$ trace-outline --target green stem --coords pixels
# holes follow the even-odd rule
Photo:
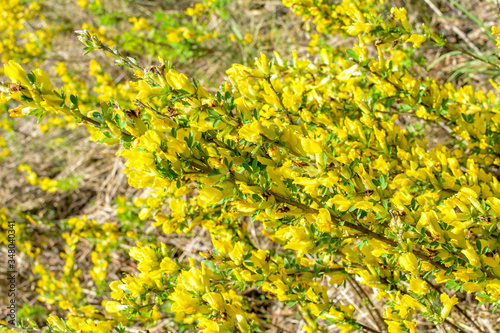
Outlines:
[[[456,47],[447,43],[443,46],[457,51],[458,51],[475,59],[500,69],[500,65],[498,64],[496,64],[486,59],[484,59],[472,53],[462,49]]]

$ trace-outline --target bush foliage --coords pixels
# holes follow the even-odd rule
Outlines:
[[[76,216],[65,221],[64,267],[58,277],[39,261],[41,251],[22,236],[25,225],[18,224],[19,249],[33,260],[33,272],[39,274],[37,289],[40,301],[53,306],[47,319],[49,332],[130,332],[129,327],[168,327],[175,331],[224,332],[259,332],[267,329],[247,293],[258,292],[262,301],[275,300],[292,308],[302,317],[304,332],[326,332],[333,326],[344,332],[413,332],[438,329],[455,332],[486,331],[468,305],[471,301],[494,313],[500,301],[500,180],[500,104],[496,82],[489,80],[494,90],[467,85],[459,87],[416,71],[415,66],[426,60],[415,55],[425,46],[452,49],[497,71],[500,65],[488,56],[477,55],[448,42],[440,32],[407,19],[407,9],[372,0],[329,1],[315,0],[283,0],[283,4],[303,20],[311,38],[305,55],[294,51],[286,57],[277,52],[263,52],[251,62],[233,52],[224,61],[236,62],[225,72],[227,79],[215,88],[173,67],[173,61],[207,57],[223,45],[223,52],[253,43],[253,36],[231,28],[231,13],[226,10],[227,1],[207,1],[168,15],[159,10],[150,18],[109,14],[99,1],[77,1],[81,7],[92,12],[102,27],[85,26],[76,32],[86,54],[105,53],[134,75],[117,84],[97,59],[91,59],[89,78],[81,79],[60,62],[55,68],[59,84],[55,84],[40,64],[57,28],[42,24],[32,35],[22,32],[22,23],[31,20],[40,7],[20,1],[5,1],[0,10],[8,15],[2,58],[6,78],[0,100],[9,107],[10,117],[37,116],[45,133],[53,127],[85,127],[92,142],[120,147],[116,154],[126,160],[124,171],[132,188],[147,189],[147,194],[135,199],[118,197],[120,226]],[[173,248],[153,237],[148,240],[137,235],[148,219],[165,234],[191,234],[196,227],[205,229],[213,247],[196,258],[183,259]],[[88,304],[79,279],[81,272],[75,263],[76,244],[83,238],[93,242],[91,275],[102,304]],[[137,242],[127,253],[137,262],[137,273],[111,279],[107,269],[114,252],[122,251],[121,242]],[[49,192],[74,190],[81,179],[74,175],[61,180],[40,177],[23,163],[20,167],[30,182]],[[332,292],[350,287],[364,298],[371,321],[367,324],[351,300],[332,297]],[[444,133],[442,143],[431,146],[419,128],[430,125]],[[154,64],[143,64],[131,52],[160,56]],[[333,46],[327,42],[330,35],[346,37],[350,46]],[[11,219],[27,219],[5,209],[0,216],[5,224]],[[273,246],[261,246],[255,235],[256,231]],[[29,329],[39,330],[44,325],[31,320]],[[410,119],[411,126],[403,126],[401,118]],[[491,35],[500,34],[494,26]]]

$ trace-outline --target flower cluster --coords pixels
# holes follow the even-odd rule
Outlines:
[[[41,4],[35,1],[28,4],[21,0],[7,0],[0,3],[0,12],[2,19],[0,26],[0,31],[2,35],[2,39],[0,42],[0,55],[1,61],[5,63],[11,60],[21,61],[25,63],[35,60],[34,64],[37,66],[45,54],[45,50],[50,47],[54,35],[52,30],[45,21],[44,15],[40,14],[41,8]],[[26,30],[25,26],[28,22],[35,23],[40,26],[35,27]]]
[[[151,189],[148,197],[136,200],[140,220],[150,219],[166,233],[189,233],[196,225],[208,230],[213,247],[203,254],[202,263],[180,261],[163,243],[139,243],[128,252],[138,263],[139,275],[129,275],[110,284],[112,301],[102,302],[110,321],[93,321],[93,312],[86,318],[71,316],[65,324],[56,316],[48,318],[55,332],[126,330],[120,325],[131,319],[156,321],[164,316],[203,332],[253,332],[261,323],[244,294],[252,289],[268,300],[276,300],[296,307],[304,319],[306,332],[324,331],[332,323],[346,333],[359,329],[395,332],[417,332],[418,318],[460,331],[456,318],[463,315],[480,331],[478,324],[464,311],[461,292],[473,295],[477,301],[498,306],[500,299],[500,184],[496,170],[500,167],[498,98],[495,94],[465,86],[457,88],[429,77],[419,78],[408,65],[412,56],[403,43],[411,42],[415,49],[428,40],[443,47],[447,41],[427,29],[424,35],[413,34],[404,8],[392,8],[389,20],[383,20],[376,10],[375,1],[344,1],[340,4],[320,1],[296,0],[283,3],[305,19],[312,18],[318,32],[358,36],[358,42],[351,49],[326,47],[315,36],[309,47],[318,58],[299,57],[296,51],[286,60],[276,51],[272,61],[262,52],[252,65],[234,64],[226,73],[228,78],[214,94],[161,58],[158,64],[146,68],[85,30],[78,33],[87,53],[99,48],[133,71],[139,81],[126,83],[119,101],[110,101],[107,87],[113,86],[96,61],[91,64],[92,72],[102,84],[96,90],[101,101],[99,110],[80,109],[78,96],[54,90],[47,74],[38,68],[29,73],[13,60],[5,64],[5,74],[10,77],[9,96],[22,104],[9,112],[15,116],[63,113],[90,129],[92,140],[123,147],[117,154],[126,159],[124,172],[131,187]],[[349,282],[359,290],[372,287],[386,307],[374,320],[378,328],[369,327],[357,316],[353,305],[330,298],[329,292]],[[426,139],[411,127],[403,128],[397,121],[402,114],[439,127],[449,138],[449,144],[430,147]],[[258,223],[264,237],[277,244],[275,251],[260,248],[248,231],[248,222]],[[93,278],[104,282],[106,265],[95,254]],[[67,234],[67,273],[71,272],[71,258],[77,238]],[[132,20],[135,28],[148,30],[148,21]],[[195,17],[204,10],[196,6],[185,11],[188,16]],[[76,221],[74,225],[81,231],[88,222]],[[111,226],[107,238],[113,242]],[[46,273],[41,281],[51,281]]]
[[[56,192],[58,190],[65,191],[78,188],[79,177],[78,176],[65,179],[56,180],[48,177],[41,178],[33,171],[29,165],[22,164],[18,166],[18,170],[26,173],[26,180],[32,185],[40,186],[41,189],[50,193]]]

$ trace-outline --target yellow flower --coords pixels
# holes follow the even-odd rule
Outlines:
[[[427,283],[423,280],[419,278],[412,277],[410,281],[410,290],[420,295],[424,295],[427,294],[428,290]]]
[[[262,126],[259,122],[256,121],[251,123],[243,125],[240,129],[239,132],[239,136],[249,142],[255,143],[261,141],[261,135],[259,129],[263,128],[262,127]]]
[[[403,333],[407,331],[405,329],[404,331],[402,324],[398,322],[394,321],[386,321],[388,325],[388,329],[389,333]]]
[[[172,274],[178,271],[180,268],[173,260],[168,257],[164,257],[166,258],[163,258],[160,264],[160,268],[167,274]]]
[[[122,310],[127,308],[127,306],[115,301],[104,300],[103,303],[102,301],[104,307],[108,313],[116,313],[122,311]]]
[[[202,296],[202,299],[206,301],[212,308],[218,311],[223,311],[224,309],[225,303],[223,298],[221,294],[220,293],[212,292],[208,292]]]
[[[411,272],[416,275],[418,275],[418,261],[416,256],[412,253],[403,253],[399,258],[399,262],[402,267],[406,270]]]
[[[395,18],[396,20],[400,20],[403,27],[406,32],[410,32],[412,31],[412,27],[411,26],[408,22],[407,17],[407,12],[405,8],[398,8],[394,7],[392,8],[391,9],[391,13]]]
[[[355,22],[355,23],[347,27],[343,27],[343,28],[349,35],[354,36],[359,34],[363,32],[364,33],[368,33],[376,28],[376,25],[370,23],[360,22]]]
[[[83,9],[87,8],[87,7],[89,3],[89,1],[87,0],[78,0],[78,5]]]
[[[328,201],[328,205],[329,204],[333,205],[336,209],[342,212],[346,211],[351,207],[353,203],[341,194],[338,194]]]
[[[467,258],[470,264],[478,268],[481,268],[481,262],[479,257],[476,251],[469,241],[466,241],[467,249],[462,250],[462,252]]]
[[[447,294],[443,293],[440,297],[440,300],[443,305],[443,307],[441,311],[441,318],[444,319],[450,314],[452,307],[460,301],[458,299],[455,294],[451,299]]]
[[[267,76],[271,75],[270,74],[270,64],[269,60],[266,55],[261,52],[261,56],[260,58],[256,58],[256,66]]]
[[[262,71],[258,69],[253,69],[243,65],[237,64],[233,64],[231,68],[225,72],[230,76],[235,76],[243,78],[246,77],[253,77],[262,78],[266,77],[265,73]]]
[[[27,77],[27,74],[25,70],[19,64],[12,60],[5,64],[4,67],[4,74],[9,77],[9,78],[15,82],[20,83],[24,86],[31,86],[31,85]]]
[[[43,87],[42,93],[46,94],[48,93],[52,93],[52,87],[50,79],[47,73],[41,69],[36,69],[33,71],[33,75],[34,73],[36,79],[35,81],[35,85],[40,88]]]
[[[151,87],[145,80],[141,80],[136,84],[136,88],[139,90],[139,94],[137,95],[137,99],[142,100],[146,99],[153,96],[159,96],[162,94],[163,88],[161,87]]]
[[[170,31],[166,36],[168,41],[172,43],[179,43],[183,40],[177,31]]]
[[[413,34],[405,41],[408,42],[412,42],[413,44],[413,48],[418,48],[422,45],[421,44],[427,41],[427,37],[422,35],[419,35]]]
[[[341,81],[345,81],[349,80],[352,75],[358,70],[359,66],[359,65],[356,64],[345,70],[339,74],[337,75],[337,79]]]
[[[135,149],[123,149],[116,153],[117,156],[121,156],[127,158],[128,160],[125,165],[131,168],[140,169],[151,165],[155,162],[153,154]]]
[[[142,18],[137,19],[137,17],[131,17],[130,19],[129,17],[129,22],[133,23],[133,28],[132,26],[131,31],[145,30],[148,31],[152,30],[153,28],[148,22],[145,18],[141,17]]]
[[[51,314],[50,315],[47,319],[48,324],[54,326],[60,331],[66,332],[66,329],[64,324],[58,316]]]
[[[248,44],[253,42],[253,38],[251,34],[250,33],[246,33],[242,42],[244,44]]]
[[[190,83],[187,77],[182,73],[180,73],[172,69],[171,69],[166,73],[165,74],[165,78],[167,82],[168,85],[174,89],[179,90],[183,90],[189,93],[190,94],[194,94],[196,90],[194,86]]]
[[[211,311],[211,307],[201,304],[201,298],[198,298],[193,294],[185,290],[177,289],[167,298],[173,301],[172,308],[171,306],[172,311],[177,312],[183,312],[187,314],[200,313],[200,314],[207,313]]]
[[[12,117],[22,117],[28,115],[28,113],[34,108],[28,107],[23,106],[25,105],[21,105],[17,107],[9,110],[9,115]]]

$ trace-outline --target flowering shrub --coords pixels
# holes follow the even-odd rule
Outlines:
[[[160,9],[155,9],[153,13],[147,17],[137,16],[136,12],[127,10],[128,2],[121,0],[119,14],[114,10],[106,9],[101,2],[79,2],[80,6],[93,14],[101,25],[99,29],[92,28],[89,24],[85,24],[81,27],[96,35],[110,46],[114,46],[115,43],[121,45],[122,51],[132,52],[136,54],[146,54],[188,65],[193,59],[200,59],[216,52],[225,55],[219,61],[230,58],[223,63],[228,66],[231,60],[238,59],[238,53],[229,51],[238,43],[247,44],[252,42],[252,37],[250,33],[244,33],[237,28],[233,17],[231,17],[226,9],[230,2],[226,0],[204,0],[189,6],[178,5],[179,10],[166,12]]]
[[[78,185],[78,176],[74,177],[64,180],[58,180],[52,179],[48,177],[40,178],[36,173],[32,171],[30,166],[26,165],[19,165],[18,170],[26,173],[26,180],[32,185],[37,185],[41,187],[41,189],[50,192],[54,192],[58,190],[67,191],[65,190],[76,189]]]
[[[11,116],[63,114],[89,129],[92,140],[109,145],[120,144],[118,154],[126,159],[124,172],[131,187],[150,189],[146,198],[135,199],[140,221],[150,219],[165,233],[189,234],[196,226],[207,230],[214,248],[202,253],[203,260],[180,260],[164,242],[138,242],[128,253],[137,263],[139,273],[111,281],[111,299],[102,301],[102,312],[48,291],[59,284],[43,268],[37,269],[43,280],[40,292],[48,302],[59,301],[61,308],[68,311],[64,320],[53,313],[48,319],[50,332],[126,332],[129,324],[155,325],[165,317],[184,328],[202,332],[261,332],[261,322],[244,294],[255,289],[266,299],[278,300],[298,310],[305,322],[305,332],[325,332],[331,323],[346,333],[360,329],[372,332],[416,332],[422,319],[451,331],[464,331],[464,323],[482,332],[475,314],[466,312],[466,293],[495,310],[500,301],[500,260],[499,247],[500,187],[497,172],[500,165],[498,96],[467,85],[457,88],[428,77],[417,77],[410,68],[415,60],[412,49],[428,44],[458,49],[424,25],[419,33],[409,24],[405,8],[392,8],[388,18],[380,1],[344,1],[340,4],[320,1],[286,0],[283,4],[316,26],[317,31],[307,49],[318,57],[299,57],[296,51],[288,60],[275,51],[271,60],[262,52],[252,65],[233,64],[226,72],[228,78],[214,94],[175,68],[167,58],[147,68],[85,29],[77,32],[86,52],[101,50],[132,71],[139,80],[123,84],[131,89],[117,89],[94,60],[90,68],[100,83],[94,90],[101,102],[99,108],[83,108],[78,94],[54,88],[48,74],[39,68],[29,72],[14,60],[6,63],[8,98],[21,103],[9,111]],[[357,314],[353,304],[330,297],[330,291],[349,283],[366,297],[375,326],[368,326]],[[117,243],[114,226],[105,224],[99,237],[101,250],[92,255],[92,276],[98,285],[105,282],[107,247]],[[397,123],[401,114],[440,127],[450,140],[433,148],[412,127],[404,128]],[[358,43],[348,48],[325,46],[319,34],[335,34],[358,37]],[[73,287],[70,266],[78,235],[66,233],[67,285]],[[277,245],[272,250],[259,247],[247,224],[259,223],[263,236]],[[69,220],[78,233],[99,229],[93,221]],[[376,296],[386,307],[378,312],[363,285],[376,290]],[[151,28],[146,21],[131,20],[136,30]],[[204,9],[196,5],[185,12],[192,17]],[[466,52],[470,55],[498,69],[497,63]],[[74,286],[77,302],[82,299],[78,286]]]
[[[0,41],[0,48],[1,60],[5,63],[11,60],[19,61],[25,63],[35,60],[34,64],[37,65],[45,53],[45,48],[50,47],[53,36],[53,33],[46,22],[43,14],[40,14],[40,5],[37,1],[30,2],[19,0],[8,0],[0,3],[0,12],[2,15],[2,22],[0,26],[0,31],[2,34],[2,41]],[[30,22],[35,23],[35,21],[40,21],[38,26],[33,27],[27,30],[24,26]]]

